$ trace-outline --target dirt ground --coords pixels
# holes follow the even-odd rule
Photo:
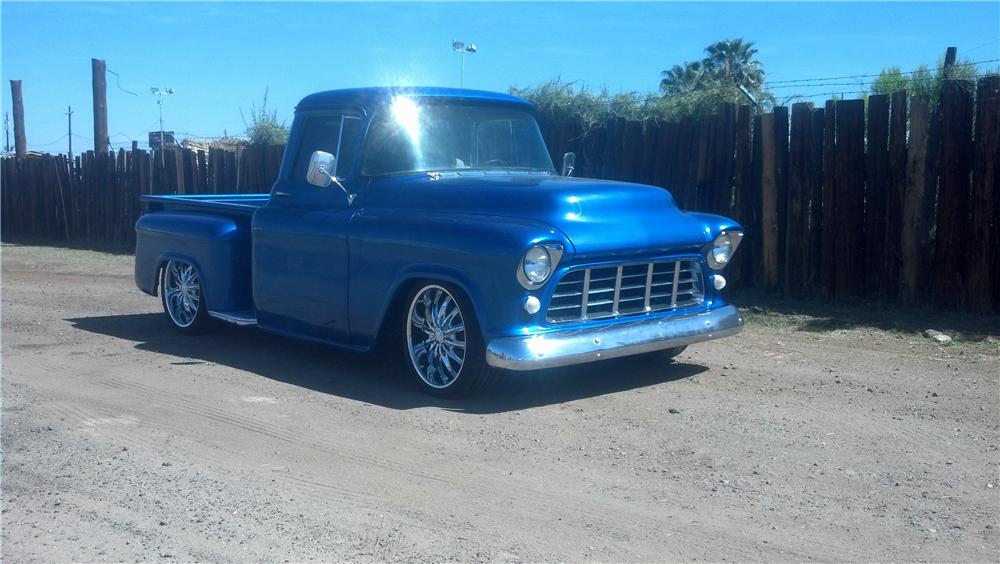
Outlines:
[[[5,561],[265,560],[438,561],[886,561],[997,561],[999,552],[1000,319],[931,315],[855,309],[798,312],[748,305],[748,329],[737,337],[692,347],[675,364],[658,366],[625,359],[569,369],[510,375],[477,400],[438,401],[409,390],[380,359],[326,349],[235,327],[201,337],[183,337],[170,330],[157,301],[133,286],[131,256],[5,244],[2,250],[3,556]],[[918,332],[930,327],[960,338],[940,346]]]

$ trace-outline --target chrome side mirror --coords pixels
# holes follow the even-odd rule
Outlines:
[[[573,175],[575,168],[575,152],[568,152],[564,154],[562,166],[562,176],[568,177]]]
[[[307,182],[315,186],[323,188],[327,187],[331,184],[334,184],[342,190],[347,197],[348,205],[352,205],[357,194],[350,193],[339,181],[335,176],[337,163],[336,156],[323,151],[314,151],[311,156],[306,177]]]
[[[323,188],[328,187],[335,179],[334,175],[336,171],[336,157],[329,153],[322,151],[314,151],[311,156],[306,177],[307,182],[315,186]]]

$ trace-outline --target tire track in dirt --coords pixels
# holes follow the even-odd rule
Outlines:
[[[214,443],[206,443],[190,435],[190,429],[168,425],[164,420],[151,421],[139,420],[135,425],[114,425],[122,418],[119,406],[98,400],[87,399],[87,408],[73,403],[81,398],[48,401],[40,410],[70,423],[76,431],[86,431],[98,426],[102,432],[94,435],[94,439],[102,439],[117,446],[126,446],[133,454],[149,450],[149,443],[129,432],[133,429],[145,431],[156,430],[177,434],[170,436],[175,439],[179,436],[186,440],[191,440],[209,448],[199,449],[184,449],[184,454],[194,461],[204,463],[204,469],[232,470],[234,462],[246,459],[245,453],[231,450]],[[270,487],[271,480],[280,483],[283,492],[285,487],[309,499],[318,498],[337,507],[363,508],[373,515],[378,514],[383,523],[387,520],[390,527],[419,531],[429,539],[441,534],[441,530],[427,524],[432,521],[428,515],[418,512],[412,517],[404,516],[413,512],[403,505],[396,510],[397,515],[387,517],[389,499],[380,496],[332,485],[311,474],[299,472],[293,467],[286,467],[281,470],[268,469],[259,473],[251,473],[251,479],[260,482],[261,487]]]
[[[586,517],[588,521],[599,524],[598,531],[613,531],[620,523],[652,520],[658,523],[660,530],[668,528],[676,538],[684,538],[687,544],[699,546],[708,552],[719,549],[718,537],[704,531],[698,526],[677,528],[675,523],[664,521],[662,515],[623,504],[612,507],[566,490],[554,493],[535,489],[527,489],[520,495],[512,495],[506,486],[507,478],[498,476],[491,479],[492,488],[488,488],[465,492],[473,499],[482,499],[492,491],[503,497],[502,502],[519,507],[532,507],[544,500],[546,505],[553,508],[565,507],[568,499],[574,502],[573,510],[576,515]],[[352,450],[346,450],[333,443],[288,433],[278,426],[255,420],[217,408],[205,405],[193,399],[180,401],[164,398],[162,390],[144,384],[113,377],[99,382],[119,389],[132,389],[157,395],[157,401],[189,413],[270,437],[288,444],[371,465],[408,477],[417,476],[443,484],[454,485],[454,480],[448,475],[423,471],[416,473],[410,465]],[[761,553],[758,544],[746,546],[734,539],[734,543],[726,546],[733,551],[728,555],[738,558],[753,558]],[[533,514],[542,523],[551,520],[554,511],[538,511]],[[463,469],[469,474],[481,475],[485,470],[481,467]],[[305,483],[320,483],[321,477],[305,475]],[[619,540],[607,533],[598,533],[610,541]],[[411,453],[406,457],[412,460],[420,453]],[[608,520],[609,513],[616,515],[618,520]],[[825,554],[831,554],[834,548],[831,544]],[[736,528],[741,523],[733,521]]]
[[[934,460],[960,460],[969,459],[976,453],[975,449],[952,445],[952,439],[933,431],[925,426],[918,428],[892,419],[870,414],[860,417],[850,417],[843,413],[834,413],[816,404],[790,398],[782,398],[786,403],[811,415],[818,415],[829,429],[839,429],[846,426],[859,435],[886,434],[892,435],[898,442],[911,446],[914,452],[919,452]]]
[[[194,460],[202,461],[221,469],[231,468],[233,460],[242,460],[246,458],[245,454],[234,450],[228,449],[223,445],[202,441],[190,434],[190,429],[179,426],[171,425],[164,419],[154,421],[135,418],[135,424],[115,425],[122,418],[111,414],[121,410],[114,404],[92,400],[87,400],[87,409],[82,405],[70,403],[74,400],[64,399],[50,404],[50,408],[55,412],[81,424],[79,431],[97,427],[102,431],[98,436],[105,437],[132,449],[148,449],[148,445],[127,430],[131,428],[144,431],[157,430],[173,433],[172,438],[181,437],[186,440],[196,442],[208,448],[184,450],[184,454]],[[291,482],[298,485],[306,484],[324,489],[337,495],[332,500],[342,501],[348,499],[354,502],[374,499],[371,494],[295,476],[269,469],[266,475],[274,479]],[[213,456],[209,454],[218,451],[228,453],[230,457]],[[305,490],[303,485],[303,491],[312,495],[315,491]]]
[[[482,466],[466,466],[461,473],[480,476],[489,473],[490,477],[473,490],[454,489],[454,500],[499,498],[492,505],[500,507],[517,507],[520,515],[537,521],[540,526],[550,526],[552,516],[568,510],[575,516],[591,524],[589,534],[602,539],[622,554],[632,550],[630,534],[666,534],[684,541],[685,550],[695,546],[700,553],[720,558],[758,559],[762,549],[782,551],[773,554],[788,556],[794,552],[779,546],[764,547],[733,534],[707,531],[690,514],[691,524],[685,525],[666,519],[659,513],[610,499],[597,500],[564,489],[560,491],[540,490],[523,483],[513,488],[509,487],[510,476],[502,476]],[[140,383],[118,374],[122,369],[114,368],[110,371],[84,370],[78,377],[91,376],[94,384],[119,391],[139,399],[278,441],[288,445],[388,471],[410,480],[417,477],[442,485],[455,486],[451,476],[425,470],[415,471],[413,463],[422,453],[418,452],[400,453],[409,461],[399,462],[356,449],[346,449],[339,445],[313,437],[293,434],[281,427],[205,404],[191,397],[175,398],[166,395],[171,391]],[[333,486],[323,481],[324,476],[299,472],[274,472],[272,477],[307,495],[316,495],[315,487],[323,488],[331,497],[330,501],[352,500],[373,509],[384,508],[384,502],[376,496]],[[71,368],[35,357],[19,358],[42,371],[63,371]],[[220,468],[229,467],[225,458],[208,457],[205,449],[191,449],[194,456]],[[623,523],[641,523],[652,526],[629,532],[620,532]],[[170,425],[170,430],[182,436],[191,437],[191,429]],[[85,425],[94,416],[83,413],[75,415]],[[737,520],[729,520],[733,532],[746,525]],[[127,431],[123,428],[115,437],[122,442],[127,441]],[[824,552],[828,557],[836,549],[831,544]],[[103,426],[104,433],[115,432],[110,426]],[[157,425],[167,426],[161,422],[171,419],[165,415]],[[105,404],[110,412],[120,408]],[[720,533],[728,542],[719,544]],[[238,458],[242,454],[224,449]]]

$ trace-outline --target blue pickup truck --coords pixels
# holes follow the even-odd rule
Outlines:
[[[322,92],[305,97],[298,105],[279,175],[269,195],[143,196],[146,212],[137,222],[135,278],[139,290],[161,298],[167,319],[180,332],[197,333],[220,321],[366,352],[378,350],[397,355],[414,383],[430,394],[452,396],[476,391],[501,370],[533,370],[644,353],[653,361],[672,358],[690,344],[739,333],[743,318],[720,294],[726,282],[721,272],[742,240],[742,227],[728,218],[679,210],[669,192],[658,187],[571,177],[575,156],[568,152],[558,174],[546,149],[531,104],[517,97],[481,91],[437,88],[364,88]]]

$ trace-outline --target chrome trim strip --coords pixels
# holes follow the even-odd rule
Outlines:
[[[591,273],[590,269],[584,270],[584,277],[582,290],[581,313],[581,319],[586,319],[587,315],[589,296],[590,277]]]
[[[671,307],[676,307],[678,289],[679,281],[679,277],[681,266],[681,261],[676,261],[673,275],[672,292],[671,303]]]
[[[619,300],[621,288],[622,280],[623,266],[618,266],[616,275],[614,292],[613,297],[612,313],[616,316],[619,312]]]
[[[486,352],[487,363],[493,367],[512,370],[531,370],[564,366],[656,351],[735,335],[742,330],[744,320],[735,306],[728,305],[705,312],[667,317],[646,318],[636,321],[624,321],[606,326],[560,330],[526,336],[502,337],[489,342]]]
[[[644,304],[644,309],[648,312],[650,309],[650,303],[652,286],[652,282],[654,267],[654,263],[650,262],[647,268],[645,293]]]
[[[255,316],[247,316],[231,313],[208,311],[209,316],[216,319],[230,323],[243,326],[257,325],[257,320]]]

